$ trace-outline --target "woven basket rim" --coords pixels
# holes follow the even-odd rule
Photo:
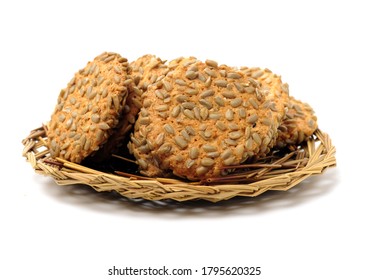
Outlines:
[[[150,178],[126,173],[114,174],[101,171],[60,159],[51,159],[46,143],[46,128],[42,126],[31,131],[29,135],[21,142],[24,146],[22,154],[31,165],[36,173],[51,177],[59,185],[83,184],[91,187],[99,192],[114,191],[125,197],[133,199],[139,198],[149,200],[167,200],[184,201],[200,199],[215,202],[226,200],[238,196],[254,197],[270,190],[287,191],[312,175],[320,174],[328,168],[336,165],[335,149],[328,134],[317,129],[312,136],[295,151],[274,161],[273,164],[256,164],[250,165],[251,171],[246,174],[240,182],[190,182],[175,178]],[[246,176],[250,176],[250,183],[245,181],[249,180]]]

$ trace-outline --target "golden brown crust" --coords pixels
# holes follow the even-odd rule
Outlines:
[[[78,163],[96,151],[107,141],[113,130],[118,124],[128,93],[126,85],[128,63],[126,59],[115,53],[108,53],[106,52],[96,57],[93,61],[88,62],[87,66],[76,73],[65,89],[62,90],[58,98],[57,105],[51,117],[48,132],[48,145],[52,157],[60,157],[67,160]]]
[[[204,63],[195,58],[191,57],[186,59],[180,58],[172,61],[167,65],[171,70],[162,80],[151,87],[142,96],[143,107],[140,112],[129,145],[130,150],[136,158],[142,174],[149,176],[163,176],[168,172],[193,180],[219,176],[227,173],[233,166],[243,162],[250,157],[266,155],[275,143],[277,135],[277,129],[284,114],[284,106],[276,101],[276,97],[285,97],[287,93],[282,90],[282,84],[280,78],[270,72],[258,68],[238,70],[209,60]],[[262,79],[258,82],[259,70],[274,78],[268,83]]]

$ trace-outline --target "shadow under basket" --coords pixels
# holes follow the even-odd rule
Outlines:
[[[51,159],[46,143],[46,132],[43,126],[32,131],[22,142],[24,146],[23,155],[31,165],[36,173],[52,177],[58,185],[82,184],[90,186],[98,192],[115,191],[125,197],[134,199],[139,198],[149,200],[170,200],[183,201],[200,199],[215,202],[229,199],[238,196],[255,197],[269,190],[282,191],[288,190],[314,174],[321,174],[325,169],[336,165],[335,150],[328,135],[319,129],[307,140],[293,150],[288,150],[275,152],[268,157],[255,162],[234,167],[234,172],[228,176],[216,178],[211,178],[203,182],[194,182],[183,180],[179,178],[150,178],[142,176],[135,170],[131,168],[124,170],[125,166],[132,165],[130,161],[119,156],[114,156],[112,160],[121,162],[108,168],[102,164],[101,168],[97,165],[76,164],[59,158]]]

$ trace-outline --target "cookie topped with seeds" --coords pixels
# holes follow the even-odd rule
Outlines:
[[[284,108],[276,103],[272,97],[282,94],[282,83],[278,77],[274,77],[273,86],[268,86],[263,82],[259,82],[253,77],[254,71],[243,71],[223,65],[211,60],[202,62],[193,57],[177,59],[169,62],[168,66],[170,70],[161,82],[148,88],[147,92],[142,95],[143,101],[143,106],[141,110],[128,146],[130,151],[136,158],[142,174],[152,177],[172,174],[192,180],[203,180],[207,178],[225,175],[231,170],[233,165],[238,165],[251,157],[266,155],[274,145],[277,137],[277,130],[284,115]]]
[[[165,63],[165,62],[153,55],[147,54],[130,63],[128,72],[129,76],[125,83],[128,89],[128,94],[121,118],[117,126],[108,140],[99,151],[95,153],[91,159],[95,161],[100,161],[107,160],[114,152],[118,152],[127,135],[131,130],[136,120],[136,118],[142,106],[142,101],[141,97],[150,85],[160,81],[169,70]]]
[[[87,63],[86,67],[78,71],[74,76],[65,89],[61,90],[58,99],[57,104],[51,118],[47,132],[49,149],[52,157],[60,157],[69,161],[79,163],[85,158],[98,150],[107,140],[118,123],[125,104],[128,92],[126,84],[128,64],[127,59],[122,57],[118,54],[110,52],[105,52],[95,58],[94,60]]]
[[[290,145],[297,145],[301,143],[311,136],[318,127],[317,123],[317,119],[311,106],[308,104],[301,101],[297,100],[291,96],[288,101],[287,106],[287,110],[284,118],[281,124],[278,128],[277,147],[281,148]]]
[[[123,118],[127,124],[123,126],[124,130],[129,131],[135,122],[138,113],[142,106],[142,100],[141,96],[146,91],[148,87],[160,81],[166,74],[169,70],[165,62],[153,55],[147,54],[130,63],[130,75],[133,82],[130,88],[129,95],[128,95]]]

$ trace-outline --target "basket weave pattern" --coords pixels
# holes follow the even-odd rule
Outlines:
[[[215,202],[229,199],[236,196],[243,196],[252,197],[257,196],[269,190],[286,191],[312,175],[322,173],[325,169],[336,165],[335,150],[328,135],[318,129],[308,140],[296,150],[278,157],[274,156],[268,160],[242,166],[242,172],[238,172],[236,176],[232,176],[228,178],[215,178],[206,182],[190,182],[173,178],[148,178],[123,172],[109,173],[87,167],[60,159],[51,159],[46,144],[46,134],[44,126],[32,131],[22,142],[24,146],[23,155],[37,173],[52,177],[58,185],[82,184],[89,185],[98,192],[109,191],[115,191],[128,198],[141,198],[149,200],[159,200],[170,199],[178,201],[201,199]]]

